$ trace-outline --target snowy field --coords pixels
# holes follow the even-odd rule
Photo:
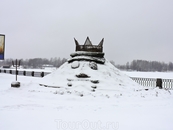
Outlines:
[[[57,92],[57,88],[51,88],[40,86],[39,85],[41,78],[31,77],[18,76],[18,81],[22,82],[20,88],[11,88],[11,82],[15,80],[15,76],[13,75],[0,73],[0,130],[173,130],[173,90],[169,91],[154,89],[150,91],[139,91],[137,92],[126,90],[120,95],[116,95],[111,97],[105,95],[97,97],[87,96],[82,97],[78,95],[72,94],[68,94],[62,95],[62,93]],[[127,75],[132,76],[138,77],[140,76],[139,72],[138,74],[126,72]],[[142,77],[146,76],[151,78],[155,74],[149,73],[145,73]],[[163,73],[159,75],[159,76],[165,78]],[[155,73],[157,77],[158,74]]]
[[[122,71],[122,72],[131,77],[135,77],[146,78],[158,78],[169,79],[173,79],[173,72],[145,72],[131,71]]]

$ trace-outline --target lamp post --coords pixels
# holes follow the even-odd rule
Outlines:
[[[17,60],[16,58],[15,63],[13,60],[12,63],[13,67],[17,68],[16,69],[15,73],[16,71],[16,81],[11,83],[11,87],[20,87],[20,82],[17,81],[17,77],[18,73],[17,67],[20,67],[21,60]]]

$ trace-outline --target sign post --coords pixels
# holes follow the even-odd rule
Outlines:
[[[5,50],[5,35],[4,34],[0,34],[0,60],[4,60],[4,56],[5,52],[4,54]]]

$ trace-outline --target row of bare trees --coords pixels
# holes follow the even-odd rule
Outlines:
[[[64,58],[61,59],[61,58],[54,57],[56,58],[47,59],[45,58],[41,58],[25,59],[21,59],[21,65],[26,68],[40,68],[44,65],[53,65],[53,66],[58,68],[60,66],[68,60]],[[11,66],[12,65],[12,61],[15,59],[6,59],[2,61],[0,61],[0,66],[5,66],[3,65],[7,66]]]
[[[143,71],[173,71],[173,63],[171,62],[167,63],[155,61],[137,60],[133,60],[132,62],[128,62],[124,65],[116,65],[113,60],[111,62],[113,65],[122,70],[126,70]],[[44,65],[53,65],[53,66],[58,68],[59,67],[68,60],[64,58],[60,58],[54,57],[56,58],[45,59],[47,58],[41,58],[25,59],[21,59],[21,64],[23,67],[30,68],[40,68]],[[6,59],[2,61],[0,61],[0,66],[8,65],[11,66],[12,64],[12,60],[15,60],[13,59]]]
[[[160,71],[158,72],[167,71],[173,71],[173,63],[171,62],[167,63],[155,61],[138,60],[137,60],[133,60],[132,62],[128,62],[124,65],[115,65],[114,61],[113,64],[118,68],[122,70],[127,70],[142,71]]]

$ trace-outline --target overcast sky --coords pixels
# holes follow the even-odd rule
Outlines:
[[[70,53],[75,51],[74,37],[78,40],[79,44],[84,44],[87,36],[88,36],[93,44],[98,44],[103,37],[105,39],[103,47],[105,53],[105,57],[109,60],[114,60],[116,64],[124,64],[129,61],[136,59],[148,60],[153,61],[173,62],[173,0],[1,0],[0,5],[0,34],[6,34],[5,58],[39,58],[37,57],[46,58],[57,57],[66,58],[70,58]]]

